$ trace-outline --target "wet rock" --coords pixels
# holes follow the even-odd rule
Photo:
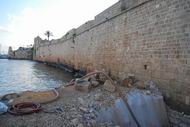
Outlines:
[[[5,95],[0,99],[3,101],[8,101],[12,99],[14,99],[20,97],[20,95],[16,93],[13,93]]]
[[[106,80],[103,86],[104,89],[110,92],[114,92],[116,89],[114,85],[112,84],[110,80]]]
[[[90,82],[85,80],[79,79],[78,78],[75,82],[75,89],[81,91],[85,92],[89,92],[91,87],[91,86]]]

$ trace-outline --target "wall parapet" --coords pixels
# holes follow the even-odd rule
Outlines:
[[[60,39],[48,41],[49,40],[42,40],[41,38],[41,42],[39,46],[48,46],[50,44],[63,43],[67,41],[68,40],[75,38],[75,37],[80,35],[86,32],[87,32],[92,29],[97,27],[102,24],[111,20],[114,18],[116,18],[121,15],[135,8],[147,3],[148,2],[153,1],[151,0],[119,0],[118,2],[107,9],[105,10],[101,13],[97,15],[96,15],[94,20],[87,21],[87,22],[80,26],[76,29],[74,28],[69,31],[62,37]],[[123,8],[125,9],[122,9]]]

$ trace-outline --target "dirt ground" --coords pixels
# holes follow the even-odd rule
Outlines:
[[[64,87],[57,89],[59,93],[59,98],[53,102],[42,105],[42,111],[28,115],[19,116],[15,116],[8,113],[0,115],[0,127],[120,127],[109,121],[98,121],[98,119],[102,119],[102,117],[99,113],[103,109],[107,109],[113,106],[114,102],[119,96],[117,92],[109,92],[104,89],[102,84],[97,87],[92,88],[90,92],[84,92],[76,90],[74,86]],[[169,121],[171,126],[180,127],[185,127],[189,125],[190,120],[190,116],[187,117],[186,115],[177,112],[170,109],[167,112],[169,117]],[[130,88],[121,86],[122,94],[126,95],[130,91],[137,88]],[[139,90],[146,94],[150,94],[150,90]],[[178,122],[176,125],[176,121]]]
[[[95,111],[97,111],[101,108],[103,107],[110,106],[117,95],[104,90],[101,86],[100,86],[96,88],[92,89],[90,93],[76,91],[72,85],[71,87],[67,87],[58,89],[58,91],[60,95],[58,99],[59,100],[54,101],[54,102],[42,105],[44,111],[42,111],[38,113],[30,114],[32,115],[15,116],[8,113],[5,114],[0,116],[0,127],[70,127],[101,126],[116,126],[111,123],[106,123],[98,124],[96,121],[96,116],[97,118]]]

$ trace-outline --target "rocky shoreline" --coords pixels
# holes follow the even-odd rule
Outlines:
[[[104,84],[100,83],[95,85],[91,88],[87,87],[80,89],[74,85],[67,86],[67,87],[63,86],[57,90],[59,93],[59,99],[51,103],[45,104],[42,105],[43,109],[41,112],[28,115],[18,116],[14,116],[7,113],[0,116],[0,125],[3,127],[48,127],[104,127],[120,127],[112,121],[107,121],[101,113],[104,110],[106,110],[113,106],[116,99],[120,98],[118,91],[110,92],[111,89],[106,89]],[[185,127],[190,125],[190,117],[186,115],[180,114],[182,113],[177,113],[169,108],[167,108],[167,112],[169,119],[170,125],[176,127]],[[158,94],[157,91],[148,90],[136,85],[134,86],[118,86],[121,91],[123,95],[127,95],[130,91],[134,91],[136,90],[146,95],[150,95]],[[88,84],[83,84],[83,87]]]

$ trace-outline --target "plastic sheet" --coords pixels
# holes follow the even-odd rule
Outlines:
[[[163,97],[159,95],[146,95],[141,92],[137,91],[133,91],[128,94],[128,103],[131,108],[131,109],[137,120],[140,123],[141,127],[168,127],[169,125],[165,104],[163,100]]]
[[[0,102],[0,114],[2,114],[6,112],[7,112],[8,108],[5,104]]]
[[[135,91],[131,92],[127,95],[128,101],[128,103],[130,108],[133,113],[133,114],[140,125],[140,127],[168,127],[169,125],[165,104],[163,100],[163,97],[159,95],[147,95],[142,92],[143,91]],[[109,108],[110,109],[100,111],[99,115],[98,113],[98,119],[96,119],[100,122],[112,121],[115,125],[118,125],[122,127],[137,127],[137,124],[131,114],[123,99],[117,99],[115,102],[114,106]]]

